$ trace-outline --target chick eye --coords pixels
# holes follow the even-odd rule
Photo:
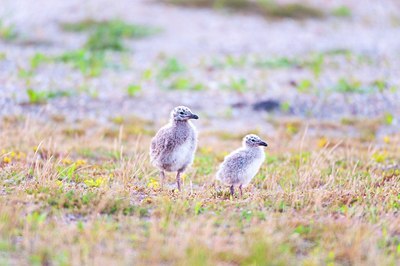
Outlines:
[[[182,111],[180,112],[178,113],[182,115],[185,113]]]

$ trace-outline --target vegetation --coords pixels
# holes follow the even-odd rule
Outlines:
[[[273,145],[268,149],[266,162],[254,181],[245,191],[243,198],[230,198],[228,189],[213,182],[217,165],[231,148],[240,145],[240,138],[224,138],[210,145],[215,135],[204,136],[192,169],[183,178],[185,185],[182,194],[169,186],[161,190],[157,174],[147,160],[147,150],[151,136],[136,134],[127,135],[115,146],[118,136],[97,137],[103,126],[90,124],[90,132],[83,122],[77,125],[82,133],[73,135],[63,133],[71,127],[63,121],[56,129],[49,123],[9,119],[4,121],[1,132],[1,163],[0,182],[3,189],[1,200],[0,231],[3,264],[84,264],[109,262],[144,264],[216,264],[267,265],[271,263],[289,265],[308,264],[367,264],[394,265],[400,258],[400,240],[398,236],[398,214],[400,207],[400,169],[386,169],[385,165],[398,163],[400,135],[391,135],[386,145],[369,144],[365,146],[357,139],[337,140],[324,137],[318,138],[306,137],[301,141],[295,136],[304,134],[302,125],[297,125],[297,133],[269,136]],[[114,118],[116,124],[135,124],[136,119]],[[277,143],[283,140],[288,145],[282,146]],[[174,183],[170,176],[167,182]]]
[[[75,32],[90,32],[90,35],[86,43],[85,48],[92,51],[103,51],[108,50],[121,51],[126,49],[123,43],[123,40],[129,38],[141,38],[149,36],[159,32],[159,30],[151,27],[139,25],[129,24],[121,20],[99,21],[89,19],[74,23],[66,23],[61,25],[64,30]]]
[[[34,104],[43,104],[47,102],[49,100],[56,98],[70,96],[70,93],[66,91],[40,91],[32,89],[27,89],[26,92],[28,97],[29,103]]]
[[[0,19],[0,40],[10,41],[15,40],[18,36],[18,34],[14,25],[6,22]]]
[[[0,265],[398,265],[400,260],[400,157],[399,111],[393,100],[399,98],[396,57],[389,51],[375,53],[361,45],[368,55],[341,48],[297,53],[310,47],[274,53],[269,48],[256,55],[250,46],[234,43],[215,51],[212,41],[200,36],[205,51],[152,53],[165,48],[163,40],[142,55],[128,49],[128,42],[157,33],[159,29],[132,24],[119,20],[88,20],[62,24],[61,40],[68,40],[65,46],[56,40],[50,48],[26,42],[4,42],[0,52],[0,101],[2,105],[0,129]],[[182,176],[184,191],[177,192],[173,175],[169,173],[163,189],[156,169],[150,164],[148,152],[151,139],[168,117],[168,107],[187,103],[202,118],[195,122],[200,132],[199,144],[193,166]],[[300,22],[293,19],[335,17],[325,22],[337,24],[337,20],[352,17],[352,11],[346,7],[322,11],[304,4],[282,4],[269,0],[160,0],[171,4],[216,8],[273,18],[292,18],[284,23],[270,22],[268,26],[284,25],[291,29],[296,22],[312,30],[303,43],[318,41],[325,28],[316,26],[315,21]],[[228,188],[214,180],[218,166],[229,152],[240,146],[242,137],[249,133],[259,134],[268,141],[265,163],[250,185],[244,189],[244,195],[231,197]],[[0,26],[0,39],[8,41],[18,37],[15,26],[2,22]],[[377,20],[364,18],[362,36]],[[73,51],[64,49],[79,42],[78,34],[88,39]],[[321,43],[314,47],[329,47],[334,44]],[[227,25],[216,21],[217,26],[224,30]],[[346,19],[349,25],[359,19]],[[257,43],[257,51],[264,43]],[[207,54],[208,48],[216,53]]]
[[[295,19],[316,18],[321,18],[325,16],[324,12],[311,6],[301,3],[292,3],[284,4],[278,3],[272,0],[258,0],[254,1],[248,0],[161,0],[168,3],[184,6],[193,7],[224,8],[232,9],[236,11],[242,11],[261,15],[268,18],[291,18]]]
[[[87,50],[81,49],[83,50],[78,50],[70,52],[66,52],[55,59],[65,63],[71,64],[72,67],[81,71],[84,75],[93,76],[98,76],[106,65],[105,53],[99,52],[94,52]]]

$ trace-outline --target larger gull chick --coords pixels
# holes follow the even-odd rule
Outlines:
[[[165,177],[165,171],[170,172],[177,172],[176,179],[178,189],[181,190],[181,174],[192,164],[197,146],[197,131],[189,119],[198,119],[199,117],[193,113],[188,107],[182,106],[178,106],[171,111],[170,118],[170,122],[159,130],[154,138],[152,139],[150,149],[150,155],[151,163],[160,170],[160,175],[162,184],[164,183]]]

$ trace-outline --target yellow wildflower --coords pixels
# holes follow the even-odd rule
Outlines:
[[[389,136],[385,136],[384,135],[383,140],[386,144],[389,144],[390,142],[390,137]]]
[[[3,163],[7,164],[11,163],[12,159],[11,158],[6,156],[6,157],[3,158]]]
[[[160,184],[159,183],[156,179],[152,178],[151,178],[147,185],[147,187],[151,188],[156,189],[160,188]]]
[[[78,167],[82,166],[86,164],[86,161],[84,160],[77,160],[75,163],[76,166]]]
[[[388,156],[387,152],[385,151],[381,152],[377,152],[373,154],[372,155],[372,159],[377,163],[382,163],[386,161]]]
[[[318,139],[317,144],[319,148],[321,148],[325,147],[328,142],[328,139],[326,137],[322,137]]]

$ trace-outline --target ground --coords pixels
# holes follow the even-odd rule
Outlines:
[[[7,265],[300,265],[400,265],[400,103],[400,7],[396,0],[362,3],[358,1],[300,1],[315,10],[304,17],[286,17],[291,12],[284,4],[297,1],[277,1],[280,12],[255,14],[241,6],[208,6],[209,0],[191,0],[186,3],[201,3],[201,7],[183,7],[181,1],[54,1],[0,0],[0,23],[0,265]],[[168,174],[168,184],[161,189],[157,171],[149,162],[148,150],[151,137],[168,119],[170,108],[182,104],[188,106],[201,117],[193,123],[199,130],[199,146],[193,166],[185,173],[183,191],[177,192],[173,174]],[[241,145],[241,138],[247,133],[256,133],[268,142],[265,164],[243,194],[230,197],[228,189],[214,180],[218,165],[228,153]]]

